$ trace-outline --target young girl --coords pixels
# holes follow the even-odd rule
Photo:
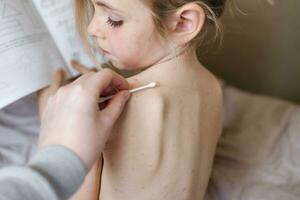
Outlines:
[[[87,33],[93,36],[101,52],[116,68],[124,70],[141,70],[142,72],[128,79],[133,88],[145,85],[154,81],[160,83],[157,88],[143,91],[133,95],[117,124],[103,154],[85,181],[85,183],[73,199],[130,200],[201,200],[205,193],[209,178],[217,142],[221,132],[222,122],[222,93],[219,83],[215,77],[198,62],[195,51],[197,44],[203,39],[207,30],[211,26],[215,27],[218,33],[219,27],[217,19],[223,11],[225,0],[76,0],[77,20],[80,26],[82,35],[87,36]]]

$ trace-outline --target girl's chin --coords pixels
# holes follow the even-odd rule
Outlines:
[[[120,70],[132,71],[137,70],[140,68],[127,64],[123,64],[115,60],[110,60],[110,61],[114,67]]]
[[[111,57],[110,56],[109,61],[113,66],[114,67],[119,70],[133,71],[137,71],[145,69],[146,67],[137,66],[136,64],[124,63],[121,62],[113,57]]]

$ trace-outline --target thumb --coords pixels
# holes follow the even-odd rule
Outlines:
[[[118,93],[109,101],[109,103],[104,110],[103,110],[98,114],[101,114],[102,118],[104,115],[106,119],[109,120],[107,123],[113,125],[119,117],[121,114],[124,108],[126,103],[130,97],[130,93],[127,91],[123,91]]]

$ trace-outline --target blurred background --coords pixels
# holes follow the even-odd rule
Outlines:
[[[300,22],[298,21],[300,16],[300,0],[274,0],[275,4],[272,6],[265,0],[237,0],[236,5],[241,11],[237,11],[234,7],[228,6],[222,18],[224,26],[224,34],[223,45],[219,48],[210,45],[198,51],[198,56],[201,62],[214,73],[221,78],[228,84],[252,92],[260,94],[266,94],[286,99],[300,104]]]

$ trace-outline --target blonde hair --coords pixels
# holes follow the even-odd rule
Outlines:
[[[77,27],[80,37],[83,42],[85,48],[92,57],[92,59],[95,59],[95,53],[94,48],[89,40],[89,37],[87,29],[88,25],[90,22],[94,14],[94,9],[91,1],[89,0],[76,0],[75,3],[75,18]]]
[[[192,47],[197,47],[203,40],[207,35],[211,26],[214,30],[213,39],[221,38],[222,32],[221,24],[218,19],[222,14],[224,10],[226,0],[140,0],[151,8],[154,22],[156,26],[158,32],[165,38],[167,38],[167,30],[165,25],[168,17],[178,9],[188,3],[197,3],[204,11],[206,15],[206,18],[204,26],[202,30],[189,44]],[[77,25],[80,35],[83,40],[86,47],[91,54],[93,50],[88,40],[87,27],[91,20],[94,14],[94,11],[92,3],[90,0],[75,0],[75,12]]]

